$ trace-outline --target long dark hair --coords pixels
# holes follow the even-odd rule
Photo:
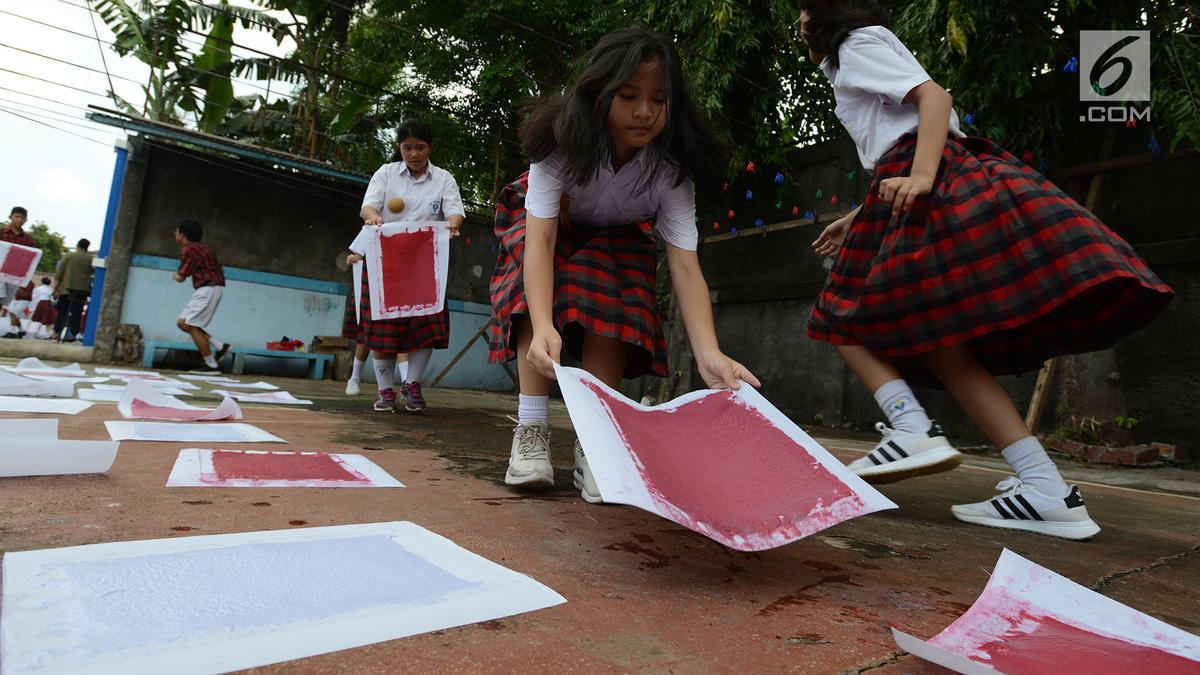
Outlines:
[[[890,27],[890,12],[879,0],[801,0],[801,10],[809,14],[808,28],[806,42],[810,49],[829,58],[834,67],[840,67],[838,48],[852,30],[868,26]]]
[[[663,130],[648,146],[648,160],[643,163],[636,190],[638,194],[645,192],[654,182],[664,163],[678,170],[676,186],[688,177],[700,188],[718,185],[725,174],[727,161],[725,149],[694,102],[690,84],[684,76],[678,50],[669,38],[644,28],[637,27],[618,30],[605,35],[585,56],[586,66],[566,95],[536,102],[520,130],[522,150],[530,161],[540,162],[556,150],[564,151],[566,176],[576,184],[586,184],[594,178],[601,167],[615,156],[615,149],[607,122],[610,107],[617,92],[642,63],[657,59],[661,65],[661,78],[667,103]]]
[[[397,131],[396,145],[389,160],[391,162],[403,161],[403,156],[401,152],[400,147],[404,140],[410,137],[414,137],[426,141],[431,147],[433,144],[433,132],[429,125],[422,120],[410,118],[402,122]]]

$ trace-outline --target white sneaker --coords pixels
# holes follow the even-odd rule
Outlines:
[[[1052,536],[1075,540],[1087,539],[1100,532],[1100,528],[1089,516],[1078,486],[1071,486],[1071,491],[1065,499],[1047,496],[1014,476],[1010,476],[996,486],[1002,494],[987,501],[951,507],[952,514],[960,521],[992,527],[1027,531]]]
[[[882,440],[871,452],[849,464],[848,468],[869,483],[876,484],[890,483],[918,476],[939,473],[953,469],[961,463],[961,454],[949,444],[940,426],[934,421],[928,433],[915,433],[896,430],[878,422],[875,427],[883,436]]]
[[[605,503],[596,484],[579,440],[577,439],[574,445],[575,468],[573,476],[574,480],[574,486],[581,491],[581,497],[589,503],[598,504]]]
[[[360,394],[360,384],[359,380],[351,379],[346,382],[345,394],[349,396],[355,396]]]
[[[515,426],[509,464],[505,478],[505,484],[524,487],[549,487],[554,485],[554,475],[550,457],[549,439],[550,435],[548,426],[540,422],[526,422]]]

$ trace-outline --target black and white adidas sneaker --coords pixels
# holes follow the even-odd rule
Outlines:
[[[1047,496],[1013,476],[1006,479],[996,486],[1001,495],[983,502],[951,507],[953,516],[961,521],[998,528],[1015,529],[1074,540],[1088,539],[1100,532],[1100,528],[1089,516],[1078,486],[1072,486],[1069,494],[1064,498]]]
[[[914,433],[893,429],[882,423],[877,423],[876,428],[883,436],[882,440],[870,453],[848,465],[849,469],[869,483],[876,484],[890,483],[913,477],[951,470],[961,464],[961,454],[950,445],[941,427],[934,421],[928,433]]]

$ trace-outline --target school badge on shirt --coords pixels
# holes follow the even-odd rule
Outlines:
[[[435,201],[430,203],[429,207],[431,212],[435,215],[438,215],[441,211],[441,206],[442,206],[440,201]]]

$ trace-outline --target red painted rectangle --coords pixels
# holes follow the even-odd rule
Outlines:
[[[380,237],[383,285],[382,294],[384,307],[391,308],[437,304],[438,291],[435,267],[435,232],[431,228]]]
[[[730,537],[761,535],[806,518],[826,518],[822,510],[844,498],[860,499],[853,491],[775,424],[727,391],[693,400],[670,410],[640,410],[613,396],[587,380],[582,381],[601,401],[621,435],[652,497],[685,512],[690,518]]]
[[[292,480],[297,481],[316,480],[353,483],[370,483],[367,478],[346,466],[331,454],[267,453],[251,453],[232,451],[216,450],[211,453],[216,482],[235,480]]]
[[[31,272],[31,267],[38,256],[37,252],[29,249],[16,246],[10,246],[7,250],[7,254],[0,263],[0,274],[10,275],[16,277],[24,277]]]

